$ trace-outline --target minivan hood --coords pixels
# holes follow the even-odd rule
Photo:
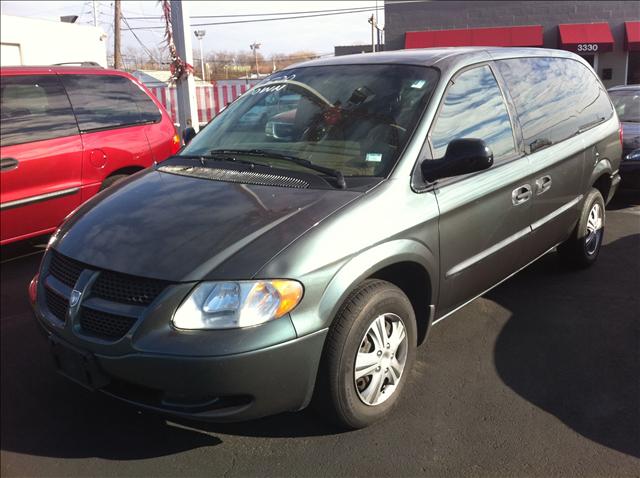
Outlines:
[[[102,193],[81,207],[61,228],[53,247],[64,255],[96,267],[139,276],[175,281],[214,279],[249,279],[269,260],[303,233],[346,204],[363,194],[355,191],[289,188],[241,184],[196,178],[149,170]]]

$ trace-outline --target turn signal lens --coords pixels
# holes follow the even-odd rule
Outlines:
[[[275,280],[270,282],[280,295],[280,302],[275,314],[277,318],[281,317],[295,308],[300,301],[303,293],[302,285],[298,282],[285,280]]]

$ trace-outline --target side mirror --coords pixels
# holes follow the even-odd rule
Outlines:
[[[428,182],[433,182],[439,179],[467,174],[487,169],[493,165],[493,154],[490,147],[481,139],[467,138],[462,138],[451,141],[448,146],[445,155],[442,159],[434,160],[426,160],[422,162],[421,167],[423,178]]]
[[[184,130],[183,135],[183,140],[185,145],[187,145],[196,135],[197,134],[194,128],[190,126],[189,126]]]

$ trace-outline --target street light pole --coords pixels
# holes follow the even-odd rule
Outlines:
[[[206,75],[204,59],[203,52],[202,40],[206,33],[206,31],[204,30],[197,30],[193,32],[199,41],[200,52],[201,66],[202,78],[205,82],[206,80]]]
[[[251,49],[254,53],[256,69],[256,76],[259,80],[259,67],[258,63],[257,50],[260,48],[261,44],[254,41],[250,46]]]
[[[97,4],[96,0],[93,0],[92,2],[93,18],[93,22],[94,26],[98,26],[97,15]]]
[[[368,21],[371,25],[371,38],[372,52],[376,52],[374,36],[375,22],[374,15],[372,14]]]

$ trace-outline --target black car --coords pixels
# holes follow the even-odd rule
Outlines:
[[[614,105],[623,128],[623,154],[620,172],[622,179],[621,187],[640,190],[640,85],[627,85],[612,88],[608,90],[610,96]]]

